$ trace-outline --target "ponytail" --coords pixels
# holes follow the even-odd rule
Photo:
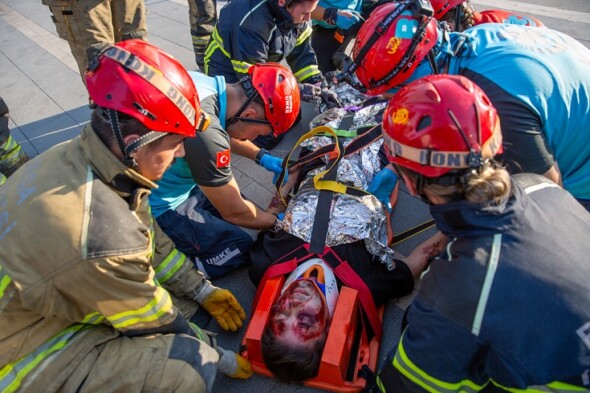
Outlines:
[[[509,174],[505,169],[494,162],[487,162],[478,170],[472,170],[464,176],[465,183],[458,182],[449,186],[438,184],[434,179],[430,182],[428,178],[424,178],[423,190],[431,194],[441,197],[449,202],[459,200],[464,200],[471,203],[485,205],[497,205],[502,203],[509,197],[511,190],[511,183]],[[399,167],[400,170],[406,174],[416,183],[420,175],[416,172],[404,167]]]

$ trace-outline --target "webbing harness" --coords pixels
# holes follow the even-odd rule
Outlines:
[[[342,158],[354,154],[375,141],[382,136],[382,130],[381,125],[377,125],[362,133],[350,142],[346,147],[342,147],[342,143],[338,137],[338,132],[327,126],[320,126],[303,135],[296,143],[290,153],[283,159],[282,166],[283,171],[278,177],[275,183],[277,190],[282,185],[286,174],[289,168],[296,166],[315,164],[320,167],[326,164],[320,158],[327,154],[329,161],[328,168],[314,177],[314,184],[318,190],[329,190],[350,195],[359,196],[370,195],[367,191],[345,185],[337,181],[328,179],[326,175],[332,171],[336,174],[337,167]],[[308,139],[322,133],[332,136],[336,142],[322,147],[290,163],[290,158],[292,154],[301,143]]]
[[[329,161],[326,169],[317,174],[313,177],[314,187],[320,191],[316,208],[310,243],[310,251],[318,254],[323,251],[328,229],[330,209],[334,192],[360,197],[371,194],[364,190],[346,185],[336,180],[338,166],[343,157],[354,154],[382,136],[381,128],[378,124],[354,139],[344,148],[335,130],[326,126],[320,126],[303,135],[296,143],[291,151],[283,160],[282,166],[283,172],[278,176],[275,186],[279,189],[287,172],[289,167],[300,165],[315,166],[323,166],[322,156],[327,155]],[[289,165],[291,155],[302,142],[319,134],[324,134],[332,136],[336,142],[318,149],[302,157]]]
[[[283,160],[282,166],[283,170],[276,182],[276,186],[280,187],[289,167],[300,165],[317,166],[325,166],[322,156],[327,155],[329,160],[327,168],[313,177],[314,187],[320,191],[316,208],[310,243],[302,246],[280,258],[265,272],[258,290],[253,304],[257,304],[258,298],[266,281],[270,278],[290,273],[301,263],[313,257],[318,257],[328,264],[344,285],[357,290],[362,308],[374,334],[379,340],[382,336],[382,327],[372,295],[366,284],[350,266],[347,262],[342,260],[331,248],[324,246],[328,230],[330,209],[334,192],[356,196],[372,195],[364,190],[348,186],[336,180],[338,166],[343,157],[353,154],[377,140],[382,135],[381,126],[377,125],[369,129],[354,139],[344,148],[335,130],[326,126],[320,126],[315,128],[301,137],[290,152]],[[300,158],[293,163],[289,163],[291,154],[306,140],[319,134],[325,134],[333,137],[336,142],[318,149]]]

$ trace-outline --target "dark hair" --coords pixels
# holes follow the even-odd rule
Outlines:
[[[323,350],[326,340],[326,336],[322,339],[317,341],[315,346],[311,349],[300,347],[292,347],[278,340],[270,327],[267,327],[263,334],[261,342],[261,350],[265,364],[269,371],[280,381],[292,383],[300,383],[317,375],[319,368]]]
[[[108,111],[104,108],[97,106],[92,113],[90,123],[95,132],[103,142],[108,147],[113,151],[118,151],[119,149],[111,125]],[[121,132],[124,137],[133,134],[140,136],[144,135],[151,131],[140,122],[134,118],[121,112],[117,112]]]
[[[313,2],[317,0],[286,0],[286,2],[284,8],[292,7],[293,6],[299,4],[309,2]]]
[[[457,20],[457,13],[460,13],[460,20],[459,22],[460,26],[455,26],[454,31],[460,32],[472,27],[473,27],[474,23],[474,15],[475,11],[469,2],[468,0],[452,8],[442,17],[441,21],[451,22],[455,23]]]

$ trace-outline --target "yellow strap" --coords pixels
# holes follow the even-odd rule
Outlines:
[[[343,156],[343,152],[340,148],[339,144],[335,142],[333,151],[337,154],[336,158],[329,167],[324,170],[313,177],[314,187],[319,190],[327,190],[336,192],[347,195],[349,190],[356,190],[361,193],[369,195],[369,193],[364,190],[348,186],[337,181],[327,180],[323,180],[323,177],[331,170],[335,168]],[[292,154],[302,142],[320,134],[332,136],[337,142],[338,136],[336,131],[330,127],[326,126],[318,126],[307,133],[301,136],[294,146],[292,150],[288,153],[286,162],[288,163]],[[283,197],[281,197],[283,202],[287,204]]]

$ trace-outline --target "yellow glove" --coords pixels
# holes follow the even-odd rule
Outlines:
[[[208,313],[215,318],[222,329],[226,331],[228,330],[235,331],[243,325],[243,321],[247,318],[244,310],[232,293],[228,290],[215,287],[207,283],[208,284],[197,293],[195,298]]]
[[[250,362],[249,363],[248,359],[236,353],[235,356],[237,363],[237,371],[233,374],[229,375],[231,378],[246,379],[250,378],[253,374]]]
[[[224,374],[232,378],[247,379],[253,375],[253,373],[250,362],[244,357],[238,354],[217,346],[217,350],[220,355],[220,359],[218,365],[218,370]]]

